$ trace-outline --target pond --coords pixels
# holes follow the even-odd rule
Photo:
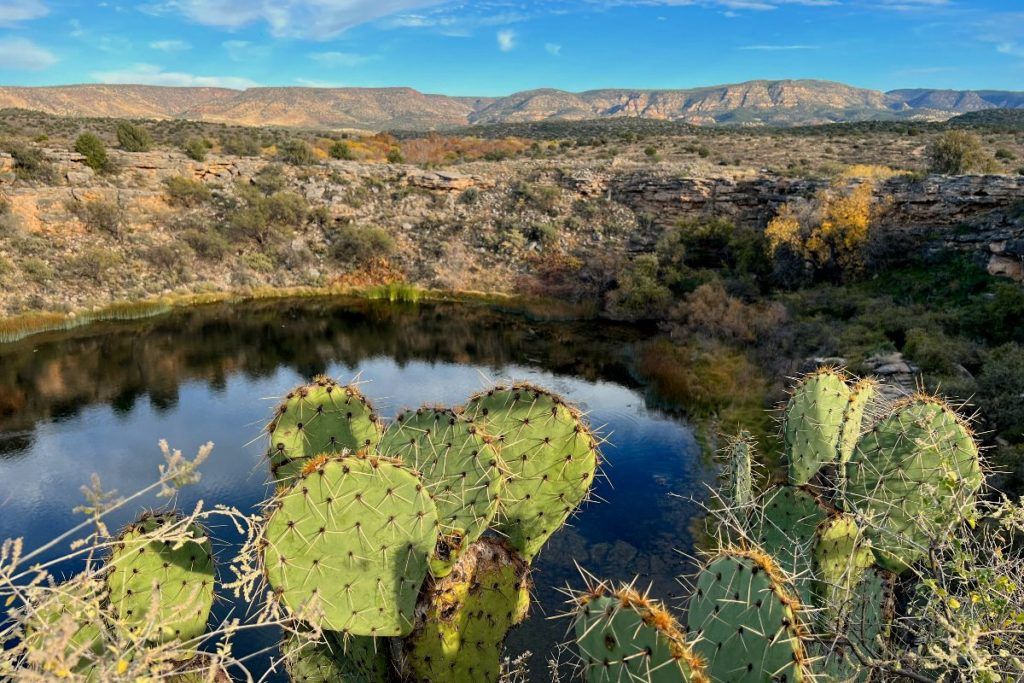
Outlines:
[[[646,394],[632,370],[638,347],[655,332],[601,321],[544,321],[482,305],[452,304],[395,305],[377,302],[312,299],[194,308],[143,321],[101,324],[69,333],[40,336],[0,348],[0,538],[23,536],[29,549],[78,522],[71,509],[83,499],[80,488],[95,471],[106,488],[129,494],[154,481],[162,457],[156,443],[162,438],[191,457],[202,443],[213,441],[216,446],[199,483],[182,490],[175,504],[189,511],[199,499],[251,511],[270,494],[261,430],[280,395],[318,373],[346,382],[355,379],[383,417],[391,418],[401,409],[427,403],[455,405],[499,379],[528,380],[559,392],[581,407],[608,442],[603,448],[605,476],[596,481],[596,500],[586,505],[547,545],[534,564],[535,601],[530,618],[509,637],[508,654],[531,651],[532,680],[546,679],[546,662],[566,635],[567,621],[548,618],[562,613],[564,598],[558,588],[582,585],[576,564],[603,578],[637,581],[671,603],[678,598],[677,577],[693,569],[682,554],[693,549],[693,526],[701,510],[689,497],[701,498],[715,474],[680,411],[665,412],[657,397]],[[271,647],[279,636],[273,629],[261,629],[236,640],[236,655]],[[220,557],[229,557],[239,540],[227,529],[214,529]],[[225,600],[216,607],[219,616],[244,614],[244,607]],[[128,523],[142,505],[111,521],[113,526]],[[251,663],[253,670],[265,669],[270,655],[262,654]]]

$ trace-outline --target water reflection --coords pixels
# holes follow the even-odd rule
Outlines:
[[[364,390],[385,417],[424,402],[456,404],[497,378],[527,379],[547,386],[577,401],[607,436],[605,477],[596,484],[597,499],[551,540],[536,563],[537,605],[534,616],[509,639],[512,653],[527,649],[536,653],[531,664],[536,680],[545,678],[544,660],[563,636],[565,623],[544,619],[561,611],[560,585],[577,582],[574,560],[598,575],[627,580],[638,574],[662,596],[672,596],[685,561],[676,550],[689,550],[695,505],[668,493],[698,493],[710,475],[687,425],[649,408],[630,371],[633,347],[646,333],[628,327],[586,322],[539,322],[481,307],[434,305],[404,308],[350,302],[306,301],[199,309],[141,323],[106,326],[0,348],[0,537],[24,535],[30,545],[71,523],[69,512],[91,472],[101,473],[105,486],[127,494],[152,481],[161,458],[155,444],[160,437],[189,454],[210,439],[217,445],[198,485],[185,490],[177,504],[188,509],[200,499],[250,510],[268,494],[260,442],[253,443],[276,398],[308,376],[324,372],[341,380],[360,377]],[[273,642],[277,635],[263,632],[237,644],[251,651]],[[226,555],[236,540],[224,529],[216,531]],[[226,603],[218,607],[221,614],[239,607]],[[115,521],[127,523],[134,511]]]

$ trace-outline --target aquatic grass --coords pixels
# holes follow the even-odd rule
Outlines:
[[[423,299],[426,291],[413,285],[405,283],[396,282],[383,285],[375,286],[365,290],[365,295],[368,299],[375,300],[386,300],[392,303],[417,303]]]

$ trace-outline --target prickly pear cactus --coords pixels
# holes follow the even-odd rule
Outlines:
[[[294,614],[323,628],[353,635],[376,636],[404,635],[412,629],[416,597],[427,571],[427,561],[437,542],[438,524],[436,508],[418,476],[398,461],[374,456],[353,456],[313,458],[291,488],[275,498],[263,534],[263,559],[266,576],[275,593]]]
[[[529,605],[529,565],[501,540],[485,537],[468,547],[449,575],[428,586],[422,597],[423,611],[412,634],[405,639],[403,660],[406,668],[404,679],[408,681],[473,681],[496,682],[500,680],[502,647],[508,631],[524,619]]]
[[[828,516],[830,511],[813,492],[803,488],[784,485],[778,485],[768,490],[764,495],[759,506],[752,510],[748,522],[748,528],[751,538],[776,561],[787,574],[796,577],[795,581],[803,601],[809,604],[814,590],[812,575],[812,549],[817,528]]]
[[[26,667],[59,674],[63,672],[87,674],[95,658],[102,654],[111,636],[102,606],[104,599],[105,585],[100,581],[83,574],[53,588],[40,586],[29,591],[31,607],[25,611],[23,622],[24,634],[23,646],[26,650]]]
[[[870,408],[878,399],[878,381],[869,378],[858,381],[851,390],[849,396],[849,402],[844,415],[839,447],[839,464],[842,469],[850,458],[870,418]]]
[[[872,552],[855,520],[849,515],[837,514],[822,522],[816,530],[813,551],[816,591],[819,603],[824,608],[819,614],[826,620],[826,628],[833,632],[841,632],[852,604],[854,588],[859,584],[866,569],[873,565],[874,559]]]
[[[895,590],[896,576],[891,572],[877,567],[873,567],[866,570],[852,592],[852,604],[847,616],[846,632],[851,641],[861,644],[875,652],[883,652],[890,636],[895,613]]]
[[[204,634],[213,601],[215,580],[211,544],[204,530],[196,524],[183,528],[179,515],[166,513],[146,515],[124,529],[120,537],[115,543],[107,565],[106,581],[112,618],[150,641],[164,643],[177,639],[190,640]]]
[[[799,602],[780,570],[769,557],[757,552],[730,549],[722,552],[712,559],[699,574],[688,607],[687,626],[693,650],[707,662],[707,672],[712,680],[734,683],[761,683],[767,680],[804,681],[811,680],[805,641],[804,616]]]
[[[495,530],[505,535],[527,561],[531,561],[551,535],[560,528],[571,513],[586,497],[592,485],[598,463],[597,441],[583,421],[582,415],[556,395],[527,384],[517,384],[510,387],[498,387],[472,397],[466,406],[465,415],[498,441],[501,457],[509,471]]]
[[[825,464],[835,462],[845,413],[849,402],[850,391],[844,376],[835,369],[822,368],[804,378],[795,390],[788,403],[785,413],[783,430],[785,447],[789,466],[789,480],[792,485],[803,485],[808,483]]]
[[[388,683],[388,663],[385,651],[385,643],[369,637],[351,636],[347,640],[332,632],[325,632],[322,640],[315,640],[298,632],[287,632],[280,647],[287,674],[293,683]]]
[[[424,484],[433,496],[441,526],[438,548],[430,560],[431,574],[442,577],[450,570],[463,548],[475,542],[488,527],[497,511],[503,476],[501,464],[497,450],[476,426],[450,410],[438,408],[421,408],[401,413],[385,432],[379,450],[382,455],[399,458],[408,466],[419,471]]]
[[[326,377],[314,378],[312,383],[298,387],[287,394],[284,401],[277,408],[273,419],[267,427],[270,438],[271,469],[275,479],[281,481],[294,476],[302,466],[290,462],[304,460],[317,455],[339,453],[346,449],[353,452],[373,450],[379,443],[383,429],[370,403],[354,385],[343,386]]]
[[[861,438],[845,468],[844,505],[866,519],[865,529],[879,563],[893,571],[902,571],[925,554],[934,539],[942,537],[973,511],[976,495],[983,482],[977,446],[969,429],[950,407],[935,398],[916,396],[896,406],[893,413]]]
[[[754,441],[748,432],[744,431],[729,441],[724,450],[724,457],[726,465],[726,487],[730,504],[735,507],[745,507],[753,501],[753,477],[752,473],[754,448]]]
[[[621,681],[643,681],[647,683],[676,683],[683,682],[706,683],[710,680],[705,673],[703,661],[693,651],[670,614],[660,605],[628,587],[613,592],[606,584],[599,584],[586,593],[576,596],[573,612],[576,646],[584,667],[584,676],[589,683],[617,683]]]

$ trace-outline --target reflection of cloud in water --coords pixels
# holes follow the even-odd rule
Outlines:
[[[582,380],[521,365],[494,367],[414,360],[398,361],[378,356],[360,361],[354,371],[343,364],[330,364],[328,372],[344,382],[359,372],[363,391],[387,419],[402,408],[427,403],[458,404],[496,379],[526,380],[552,388],[578,404],[611,440],[604,448],[607,480],[599,480],[595,493],[606,502],[588,504],[547,546],[537,561],[535,577],[540,614],[515,632],[510,645],[512,653],[525,648],[542,653],[561,638],[565,624],[542,619],[561,610],[562,598],[553,588],[570,583],[579,586],[573,559],[596,574],[617,580],[638,576],[667,598],[675,593],[674,578],[686,568],[676,549],[690,549],[689,526],[697,508],[686,501],[670,497],[670,492],[699,494],[702,483],[709,475],[699,457],[698,447],[687,427],[645,407],[643,397],[636,391],[611,382]],[[303,379],[293,370],[279,367],[258,377],[235,372],[213,386],[204,381],[187,381],[177,386],[178,402],[158,410],[151,401],[136,401],[129,410],[117,411],[108,405],[93,405],[64,420],[38,423],[33,441],[20,456],[0,460],[0,537],[26,535],[28,548],[73,524],[70,509],[82,500],[79,488],[93,471],[101,474],[105,486],[128,494],[153,481],[162,458],[155,442],[164,437],[191,458],[201,444],[211,439],[217,445],[198,485],[185,489],[178,504],[188,509],[199,499],[250,509],[267,494],[262,429],[278,398]],[[127,511],[114,525],[134,517],[136,511]],[[537,673],[543,670],[543,661],[536,659],[531,665]]]

